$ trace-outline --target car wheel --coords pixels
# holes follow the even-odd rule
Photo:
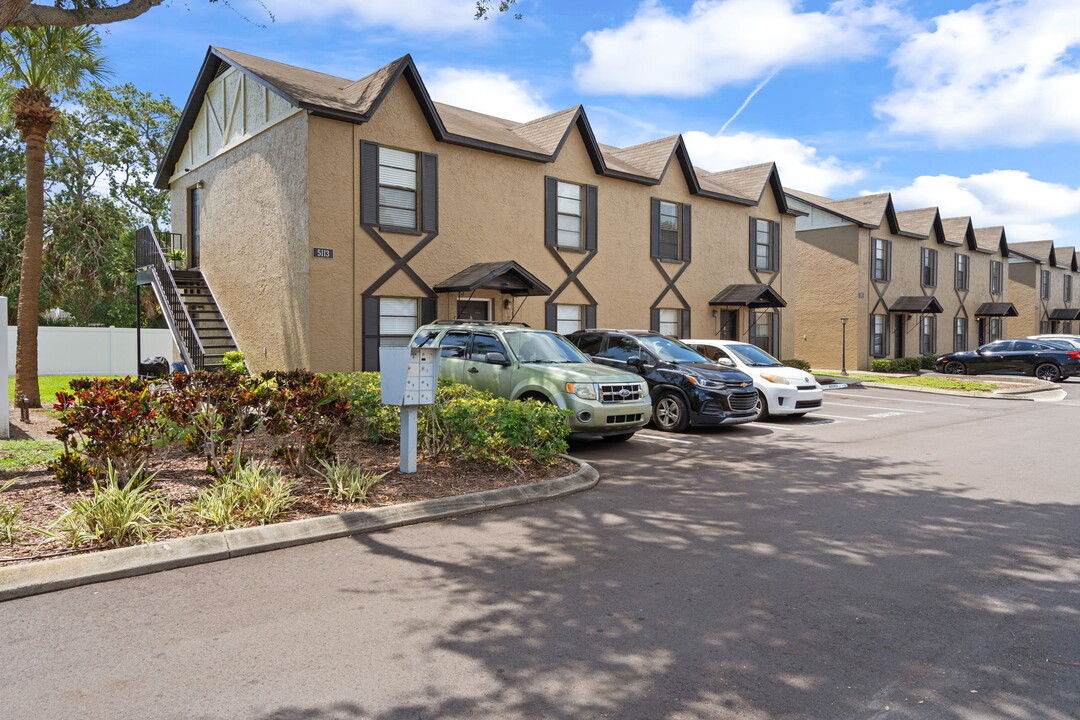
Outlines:
[[[754,419],[756,421],[761,421],[768,417],[770,413],[768,402],[764,394],[760,391],[758,391],[759,399],[758,408],[758,412]]]
[[[678,395],[669,393],[660,396],[654,401],[653,422],[657,428],[671,432],[681,432],[689,426],[689,415],[686,402]]]
[[[603,440],[611,442],[623,442],[627,441],[633,437],[635,433],[631,432],[629,433],[625,433],[613,435],[607,435],[603,436]]]
[[[953,374],[962,375],[966,374],[966,369],[963,363],[954,360],[946,363],[944,367],[944,372],[948,374]]]
[[[1034,374],[1038,379],[1051,382],[1057,382],[1061,380],[1061,373],[1059,367],[1051,363],[1044,363],[1037,366],[1034,371]]]

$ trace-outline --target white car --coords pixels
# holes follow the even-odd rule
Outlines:
[[[823,390],[814,377],[809,372],[786,366],[759,347],[745,342],[713,339],[689,339],[681,341],[719,364],[737,369],[752,377],[761,400],[758,419],[773,415],[801,416],[822,408]]]
[[[1071,334],[1043,334],[1039,335],[1028,336],[1028,339],[1041,340],[1054,342],[1068,346],[1075,349],[1080,349],[1080,336]]]

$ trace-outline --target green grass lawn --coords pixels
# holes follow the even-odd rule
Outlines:
[[[7,440],[0,443],[0,479],[7,474],[23,470],[32,465],[51,461],[57,454],[61,448],[61,443],[55,441]]]
[[[50,409],[55,400],[55,395],[57,391],[68,391],[68,383],[73,379],[86,376],[39,376],[39,386],[42,404],[44,408]],[[8,384],[8,402],[14,402],[15,390],[15,377],[10,377]]]
[[[850,373],[845,377],[834,374],[822,374],[814,373],[823,377],[836,378],[841,381],[847,380],[928,388],[975,392],[989,392],[997,388],[996,384],[974,381],[957,380],[948,378],[925,376],[889,377],[856,373]]]

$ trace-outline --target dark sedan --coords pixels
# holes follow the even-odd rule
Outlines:
[[[1023,339],[997,341],[981,346],[977,350],[951,353],[939,357],[934,364],[937,371],[952,374],[1020,374],[1033,375],[1045,381],[1060,381],[1070,376],[1080,374],[1080,351],[1051,342]]]

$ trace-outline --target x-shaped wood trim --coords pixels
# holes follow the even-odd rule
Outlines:
[[[548,246],[549,250],[559,264],[567,274],[566,278],[551,294],[546,300],[547,304],[554,303],[564,290],[572,284],[576,285],[592,306],[597,304],[594,298],[578,277],[583,268],[597,255],[597,249],[589,250],[585,258],[573,270],[555,246]]]
[[[673,292],[680,301],[684,310],[691,310],[691,307],[679,290],[676,285],[677,281],[688,268],[691,263],[683,261],[680,269],[676,272],[674,276],[669,276],[662,263],[658,258],[653,257],[652,261],[668,285],[663,290],[650,306],[650,309],[656,309],[664,297],[669,291]]]
[[[434,291],[407,263],[426,247],[437,236],[438,232],[429,233],[404,255],[400,255],[371,225],[361,223],[361,226],[383,251],[394,261],[394,265],[371,284],[367,289],[362,292],[362,296],[367,297],[373,294],[395,274],[400,270],[405,272],[416,284],[426,292],[428,297],[433,298],[437,296]]]

